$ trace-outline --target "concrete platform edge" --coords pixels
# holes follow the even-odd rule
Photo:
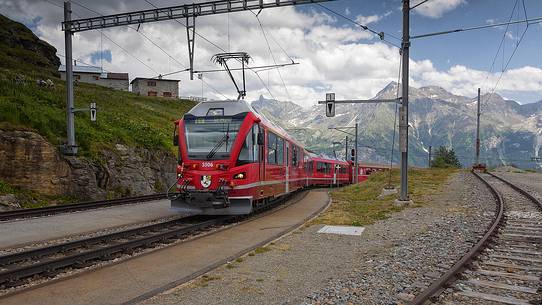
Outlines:
[[[316,211],[295,225],[276,234],[270,238],[251,247],[243,250],[231,256],[195,273],[194,273],[179,280],[163,286],[124,303],[121,305],[132,305],[150,298],[158,294],[189,282],[203,275],[240,257],[249,253],[257,248],[265,246],[287,236],[305,225],[306,223],[311,221],[317,217],[323,212],[329,208],[332,202],[331,195],[330,197],[328,191],[328,203],[320,209]],[[310,190],[309,190],[298,201],[302,200]],[[258,217],[250,220],[251,221],[266,215],[262,215]],[[286,205],[280,209],[287,207]]]

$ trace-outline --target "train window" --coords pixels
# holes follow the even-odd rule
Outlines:
[[[268,150],[267,159],[267,163],[270,164],[276,164],[277,162],[276,155],[277,157],[277,137],[274,133],[268,132],[267,145]]]
[[[282,138],[278,137],[277,138],[277,143],[276,158],[277,164],[282,165],[284,162],[284,141]]]
[[[247,135],[240,151],[237,164],[239,165],[256,162],[258,161],[259,147],[256,143],[256,139],[259,127],[256,123],[249,131]]]
[[[232,147],[244,118],[236,117],[194,117],[184,118],[188,157],[191,159],[201,159],[212,160],[225,159],[229,158]]]
[[[326,173],[327,169],[327,163],[321,162],[317,162],[317,167],[316,171],[320,173]]]
[[[297,146],[293,145],[292,146],[292,166],[293,166],[297,167],[299,164],[298,159],[299,161],[299,148]]]

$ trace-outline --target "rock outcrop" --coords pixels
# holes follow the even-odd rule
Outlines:
[[[55,71],[60,65],[60,60],[56,55],[57,50],[48,43],[40,39],[29,29],[24,25],[18,22],[12,20],[0,14],[0,43],[4,48],[8,48],[11,50],[6,50],[6,55],[11,58],[27,64],[39,65],[42,67],[49,67]]]
[[[16,186],[35,191],[48,195],[56,195],[65,194],[70,176],[70,168],[66,162],[59,156],[57,149],[48,142],[41,136],[36,133],[27,131],[0,131],[0,179]]]
[[[57,149],[37,133],[29,131],[0,131],[0,178],[12,185],[38,192],[47,195],[69,195],[84,200],[97,200],[115,197],[140,195],[158,192],[163,192],[174,182],[176,161],[175,157],[168,152],[128,147],[118,143],[113,150],[103,151],[99,157],[94,159],[78,157],[65,157],[60,154]]]

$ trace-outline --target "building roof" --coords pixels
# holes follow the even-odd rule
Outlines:
[[[103,68],[92,66],[75,66],[77,65],[73,66],[73,72],[78,73],[100,74],[100,78],[104,79],[127,80],[129,79],[129,74],[127,73],[116,73],[106,72],[101,69]],[[61,72],[66,72],[66,66],[61,64],[58,70]]]
[[[180,80],[173,79],[155,78],[148,78],[136,77],[129,83],[131,84],[137,81],[147,81],[147,80],[162,81],[179,82]]]
[[[73,68],[73,72],[82,73],[87,73],[100,74],[104,71],[99,67],[91,66],[80,66],[74,65]],[[61,72],[66,72],[66,66],[61,64],[58,70]]]

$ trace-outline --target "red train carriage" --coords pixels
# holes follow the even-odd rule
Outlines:
[[[310,185],[319,186],[342,185],[350,183],[350,166],[347,162],[343,161],[324,158],[312,155],[306,165],[307,169],[309,183]]]
[[[202,102],[188,112],[176,125],[175,141],[179,144],[179,165],[177,169],[177,189],[171,200],[171,206],[178,211],[211,215],[234,214],[248,214],[256,207],[267,204],[277,198],[301,188],[307,184],[304,162],[306,151],[282,130],[274,126],[259,115],[244,101]]]

